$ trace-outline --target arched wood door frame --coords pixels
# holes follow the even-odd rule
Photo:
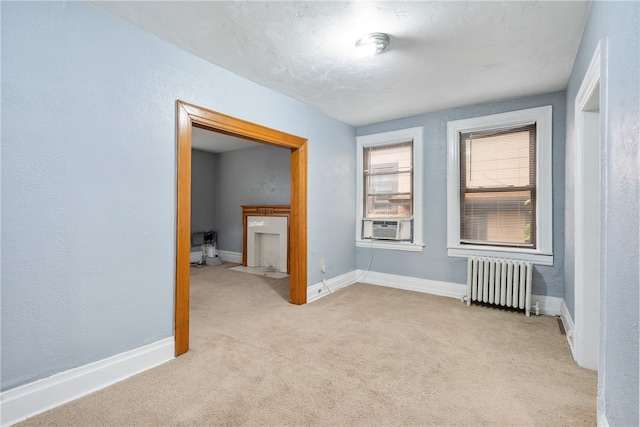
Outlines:
[[[302,138],[229,116],[181,101],[177,101],[177,202],[175,307],[175,355],[179,356],[189,350],[189,320],[190,264],[189,260],[190,243],[191,171],[192,126],[240,137],[267,144],[290,149],[291,153],[290,238],[290,303],[295,304],[306,304],[307,295],[307,140]]]

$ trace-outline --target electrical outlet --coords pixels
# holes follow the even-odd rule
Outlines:
[[[326,271],[326,266],[324,260],[320,261],[320,269],[322,273],[325,273]]]

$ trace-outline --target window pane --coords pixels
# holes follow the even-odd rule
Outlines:
[[[530,154],[530,131],[521,131],[511,133],[477,138],[468,133],[465,139],[465,164],[466,188],[489,188],[513,186],[517,187],[526,186],[531,183],[531,170],[532,164]]]
[[[365,218],[407,218],[412,216],[412,141],[393,145],[368,147],[364,148],[364,186]]]
[[[388,146],[370,147],[365,148],[365,168],[366,172],[373,173],[394,171],[401,170],[410,170],[412,166],[412,155],[411,142],[396,144]]]
[[[411,194],[411,173],[400,173],[398,174],[389,174],[368,176],[367,185],[367,195],[380,195],[394,193],[402,193]]]
[[[411,210],[412,204],[411,196],[404,194],[389,194],[382,196],[369,196],[366,198],[367,210],[367,218],[385,218],[394,217],[409,218],[412,214]]]
[[[535,181],[535,124],[513,128],[496,129],[460,134],[461,166],[460,172],[461,242],[469,244],[484,244],[535,247]]]
[[[461,240],[467,243],[485,243],[527,246],[532,244],[534,214],[532,200],[532,191],[506,191],[504,192],[493,192],[469,193],[465,194],[462,206]]]

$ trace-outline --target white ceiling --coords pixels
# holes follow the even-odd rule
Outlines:
[[[387,1],[327,2],[311,1],[211,1],[207,2],[173,1],[161,2],[128,1],[124,2],[91,2],[96,6],[124,19],[170,43],[241,76],[286,95],[353,126],[360,126],[454,107],[563,90],[566,86],[588,13],[590,2],[552,1],[421,1],[409,2]],[[390,48],[381,55],[363,59],[355,58],[353,50],[357,38],[371,32],[384,32],[391,36]]]
[[[253,147],[260,145],[260,144],[249,140],[211,131],[200,129],[201,128],[192,127],[192,149],[196,149],[206,151],[217,153]]]

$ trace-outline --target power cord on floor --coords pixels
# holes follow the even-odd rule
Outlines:
[[[356,283],[360,281],[366,274],[370,272],[371,267],[373,259],[374,250],[373,245],[373,239],[371,239],[371,243],[370,250],[371,252],[369,262],[366,270],[361,273],[354,281],[354,283]],[[325,274],[325,270],[321,270],[322,279],[322,283],[329,293],[331,294],[333,293],[326,282]]]
[[[325,287],[330,294],[332,294],[333,293],[327,284],[325,278],[325,271],[323,270],[321,271],[322,277],[322,282]]]
[[[364,276],[370,272],[371,267],[373,259],[374,251],[373,245],[374,241],[375,240],[371,239],[371,243],[370,250],[371,253],[369,262],[366,270],[361,273],[354,281],[354,283],[356,283],[360,281]]]

